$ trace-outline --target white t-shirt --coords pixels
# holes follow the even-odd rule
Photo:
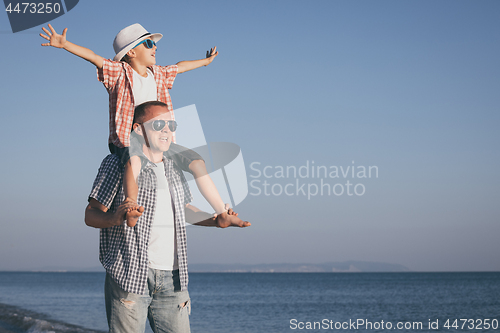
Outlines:
[[[132,86],[134,101],[134,106],[137,106],[145,102],[152,101],[157,101],[157,88],[153,73],[148,69],[147,70],[148,77],[144,77],[140,75],[133,69],[133,86]]]
[[[156,168],[152,167],[157,177],[157,196],[155,214],[154,219],[152,224],[148,251],[149,261],[149,267],[161,270],[174,270],[178,269],[177,252],[177,248],[174,219],[173,204],[167,179],[165,175],[164,162],[156,163]]]

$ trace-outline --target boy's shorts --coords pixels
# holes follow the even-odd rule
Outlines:
[[[182,170],[186,172],[192,173],[189,168],[190,163],[196,160],[203,160],[203,158],[196,152],[183,146],[171,143],[168,151],[164,152],[165,157],[172,159],[177,166]],[[122,148],[118,147],[111,143],[108,146],[111,153],[119,156],[122,165],[125,165],[129,160],[131,156],[139,156],[141,159],[141,169],[147,161],[144,156],[140,148],[139,140],[131,134],[130,140],[131,142],[131,146]]]

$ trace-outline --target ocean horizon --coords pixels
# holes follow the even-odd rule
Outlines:
[[[190,273],[189,291],[192,301],[191,326],[192,332],[292,332],[305,330],[314,332],[338,330],[387,332],[396,330],[409,332],[466,331],[472,327],[483,332],[499,331],[500,311],[500,272],[366,272],[358,273]],[[65,332],[106,332],[107,328],[104,306],[104,272],[0,272],[0,332],[28,332],[32,333]],[[459,319],[473,320],[464,322]]]
[[[347,260],[349,261],[335,262],[309,263],[281,263],[259,264],[229,264],[207,263],[189,263],[189,272],[199,273],[212,272],[301,272],[400,272],[411,271],[408,267],[398,264],[379,262]],[[7,272],[11,271],[24,272],[105,272],[103,266],[85,267],[51,266],[45,266],[43,267],[37,267],[29,269],[5,270],[0,270]]]

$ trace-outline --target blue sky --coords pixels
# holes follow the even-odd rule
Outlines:
[[[148,30],[165,34],[158,45],[157,64],[164,65],[204,57],[205,51],[216,44],[220,54],[210,66],[179,75],[171,92],[174,108],[195,104],[208,142],[234,142],[241,147],[250,181],[257,179],[249,164],[264,166],[304,166],[307,162],[327,166],[378,166],[378,179],[323,179],[331,184],[362,183],[367,191],[362,195],[321,196],[251,195],[236,208],[242,218],[252,222],[252,228],[224,230],[190,227],[188,234],[190,263],[289,263],[358,260],[398,263],[417,271],[439,271],[500,270],[498,190],[499,186],[500,66],[497,59],[500,49],[500,4],[496,1],[272,1],[232,2],[112,1],[81,1],[73,10],[50,23],[59,31],[68,26],[68,39],[108,58],[113,58],[112,40],[118,31],[129,24],[140,23]],[[0,135],[3,160],[0,199],[3,214],[0,238],[0,269],[11,270],[56,266],[87,267],[98,266],[98,231],[84,225],[83,210],[101,159],[107,154],[108,104],[106,89],[97,81],[94,66],[62,50],[41,47],[40,26],[13,35],[5,13],[0,22],[2,45],[2,97],[0,101],[4,126]],[[272,178],[266,180],[281,187],[298,180]],[[297,179],[308,184],[319,183],[321,179]]]

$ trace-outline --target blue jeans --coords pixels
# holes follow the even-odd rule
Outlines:
[[[179,270],[167,271],[152,269],[150,268],[148,274],[148,294],[142,295],[130,293],[123,291],[109,275],[106,275],[105,288],[105,297],[107,318],[110,333],[137,333],[145,331],[146,318],[148,319],[153,332],[190,333],[189,318],[191,304],[188,292],[180,290]]]

